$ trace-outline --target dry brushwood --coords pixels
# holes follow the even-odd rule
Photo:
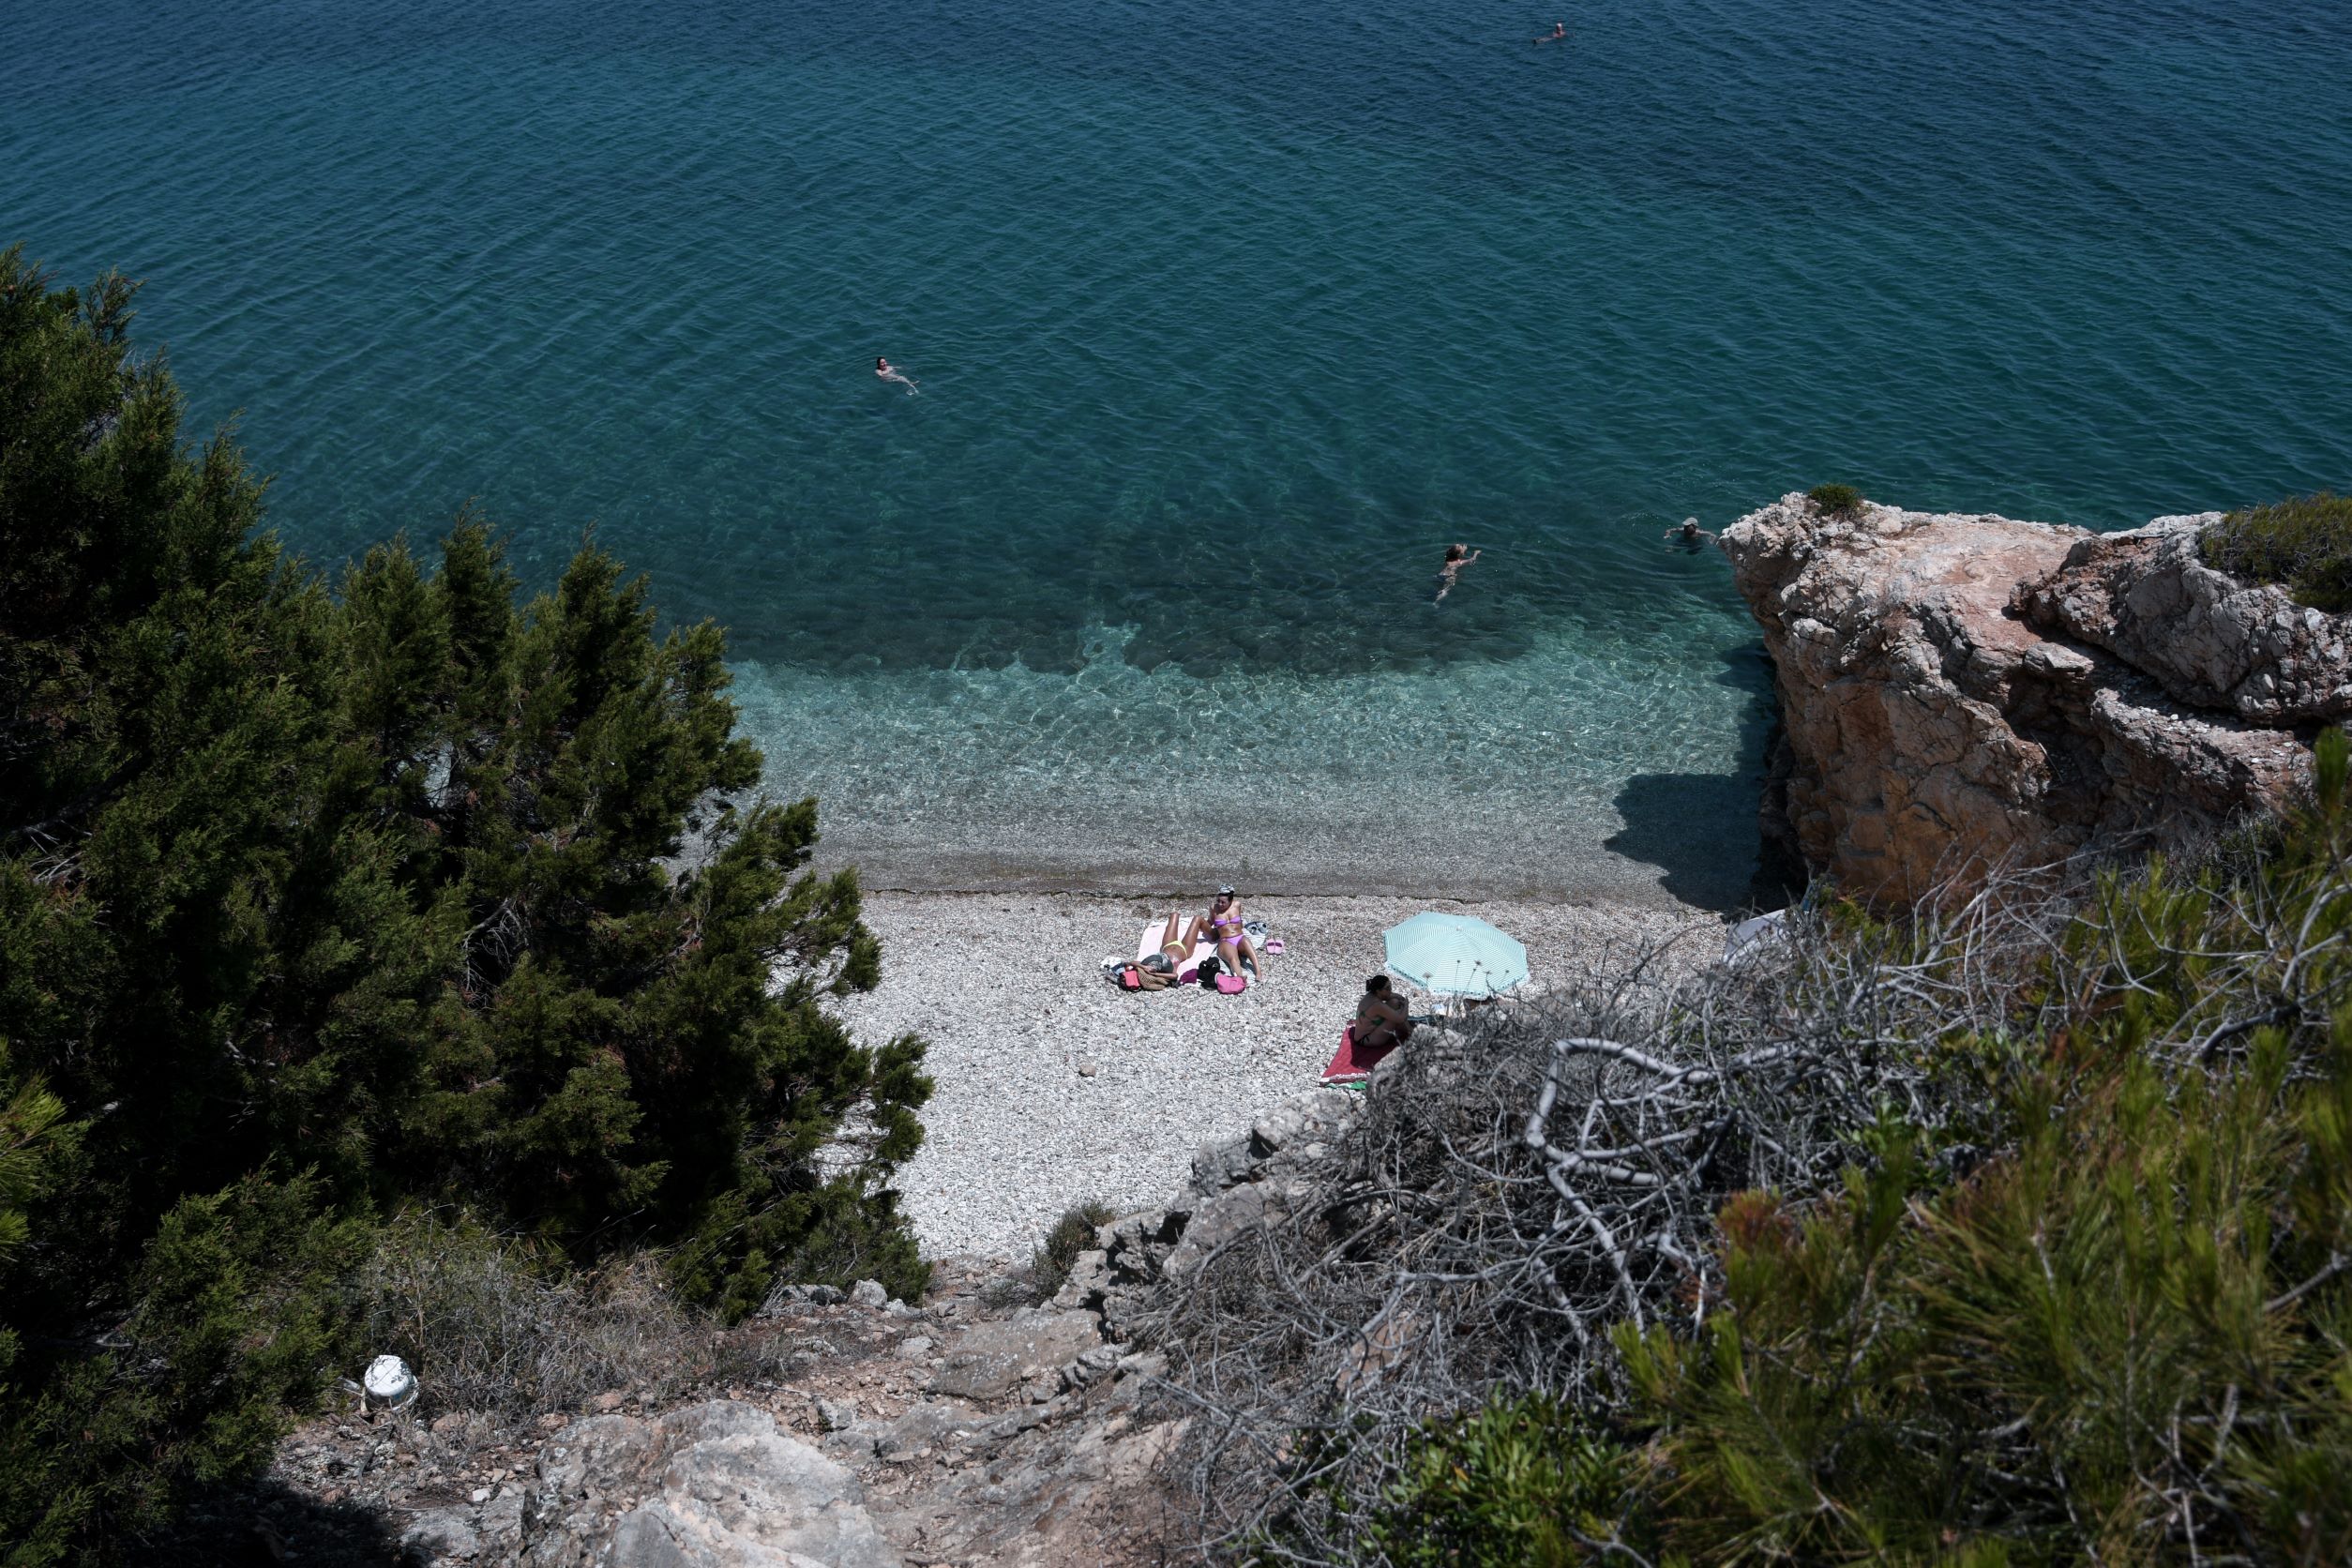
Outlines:
[[[1902,929],[1832,925],[1802,911],[1736,961],[1670,984],[1659,982],[1655,954],[1541,1001],[1492,1008],[1466,1029],[1417,1039],[1369,1093],[1364,1113],[1306,1191],[1295,1191],[1169,1289],[1153,1332],[1170,1356],[1166,1396],[1192,1417],[1170,1461],[1174,1491],[1189,1500],[1203,1555],[1246,1550],[1261,1562],[1380,1561],[1363,1532],[1365,1504],[1398,1481],[1408,1447],[1425,1421],[1518,1392],[1545,1392],[1587,1407],[1612,1399],[1618,1368],[1605,1328],[1617,1320],[1696,1328],[1716,1297],[1714,1214],[1727,1194],[1755,1186],[1800,1196],[1825,1191],[1860,1154],[1858,1137],[1890,1112],[1923,1128],[1950,1127],[1958,1112],[1925,1064],[1926,1048],[1955,1033],[2030,1027],[2035,991],[2020,983],[2059,955],[2068,905],[2045,885],[2013,878]]]
[[[643,1255],[589,1275],[534,1269],[513,1244],[462,1224],[440,1224],[430,1215],[412,1212],[392,1223],[358,1278],[364,1342],[369,1352],[396,1351],[417,1368],[428,1413],[474,1412],[510,1424],[549,1412],[579,1410],[592,1395],[626,1389],[656,1403],[709,1382],[765,1375],[761,1339],[725,1332],[703,1315],[679,1304],[660,1281],[656,1259]]]

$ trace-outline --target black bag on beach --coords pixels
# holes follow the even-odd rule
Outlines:
[[[1199,985],[1206,988],[1214,988],[1214,980],[1223,969],[1221,958],[1213,955],[1203,958],[1199,967],[1197,977]]]

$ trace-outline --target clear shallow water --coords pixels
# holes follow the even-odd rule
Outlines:
[[[776,788],[822,795],[835,842],[898,880],[1169,879],[1246,862],[1257,884],[1741,896],[1751,862],[1762,676],[1721,561],[1666,552],[1656,532],[1689,512],[1715,526],[1783,490],[1835,475],[1889,499],[2096,524],[2352,483],[2352,11],[2278,0],[2152,5],[1712,0],[1580,8],[1570,46],[1527,44],[1550,16],[1534,8],[973,1],[949,6],[289,3],[20,3],[0,53],[0,230],[73,278],[111,264],[150,281],[142,334],[168,344],[204,425],[238,410],[283,532],[327,561],[402,527],[430,534],[469,495],[511,529],[526,571],[551,573],[591,520],[676,614],[724,619]],[[1489,550],[1441,610],[1427,603],[1437,547],[1458,536]],[[880,352],[922,380],[912,400],[869,373]]]

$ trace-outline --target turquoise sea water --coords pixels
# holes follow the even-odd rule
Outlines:
[[[149,281],[141,335],[167,345],[203,426],[238,412],[281,531],[326,562],[479,499],[542,580],[592,520],[674,612],[730,624],[745,710],[780,790],[822,793],[836,850],[895,882],[1162,884],[1228,870],[1258,886],[1741,897],[1752,866],[1764,675],[1721,559],[1668,551],[1657,533],[1688,513],[1714,527],[1782,491],[1837,476],[1888,500],[2113,526],[2352,480],[2352,8],[2335,4],[1684,0],[1581,5],[1567,45],[1530,46],[1554,9],[1248,0],[970,0],[958,5],[226,0],[208,8],[15,0],[0,40],[0,230],[72,279],[111,264]],[[1441,608],[1428,602],[1438,551],[1457,537],[1487,551]],[[920,398],[875,381],[877,353],[918,377]]]

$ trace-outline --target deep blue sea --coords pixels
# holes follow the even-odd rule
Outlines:
[[[282,534],[324,565],[402,529],[426,538],[475,497],[543,583],[592,523],[676,615],[729,625],[742,705],[781,793],[820,792],[837,852],[894,882],[1147,887],[1225,874],[1258,887],[1741,899],[1752,870],[1766,677],[1721,557],[1668,550],[1658,533],[1687,514],[1714,528],[1782,492],[1835,477],[1888,501],[2109,526],[2352,482],[2352,7],[2344,0],[1585,0],[1561,44],[1530,45],[1566,5],[985,0],[889,6],[746,0],[9,1],[0,8],[0,231],[73,281],[111,265],[146,281],[141,338],[169,350],[200,430],[235,415]],[[1485,550],[1442,606],[1430,594],[1443,543]],[[916,377],[920,397],[875,379],[877,354]]]

